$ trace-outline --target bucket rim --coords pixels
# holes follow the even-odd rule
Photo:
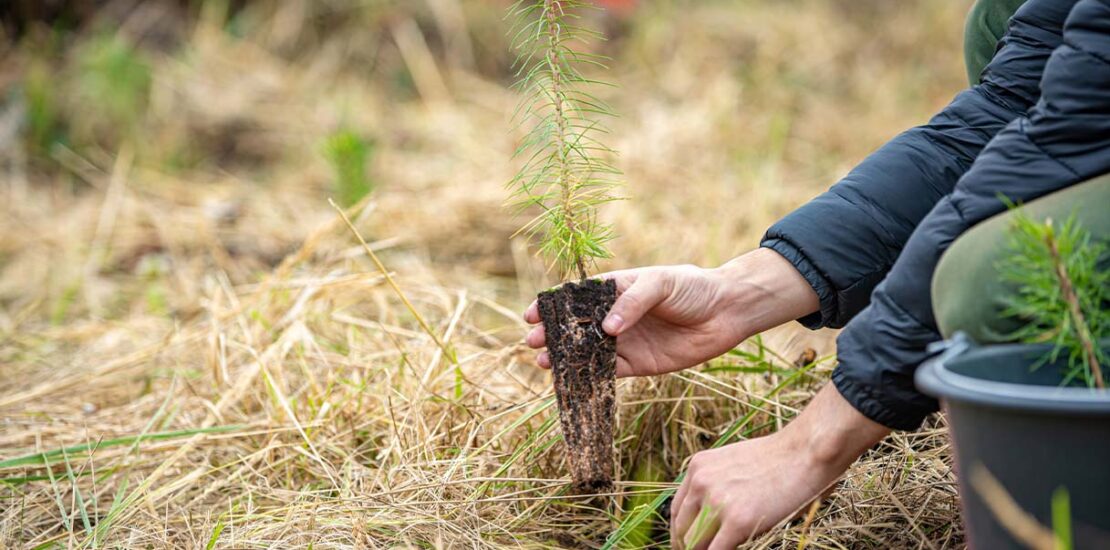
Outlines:
[[[926,394],[951,403],[962,403],[1002,409],[1088,415],[1110,415],[1110,390],[1078,387],[1048,386],[995,381],[957,373],[947,367],[950,360],[971,355],[1005,355],[1010,354],[1027,356],[1030,352],[1042,347],[1047,350],[1048,346],[1024,344],[1005,344],[977,347],[964,335],[958,334],[946,342],[942,353],[926,361],[915,373],[915,385]]]

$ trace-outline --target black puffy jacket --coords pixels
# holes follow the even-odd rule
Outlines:
[[[992,60],[982,74],[980,84],[958,94],[950,104],[925,125],[908,130],[877,150],[831,189],[770,227],[761,245],[776,250],[796,266],[820,297],[820,313],[799,320],[811,328],[847,326],[838,339],[839,363],[832,378],[841,394],[867,417],[894,429],[915,429],[938,404],[914,389],[913,372],[927,358],[926,345],[941,338],[931,309],[930,282],[940,256],[961,232],[1004,209],[999,193],[1023,203],[1110,171],[1110,0],[1029,0],[1014,14]]]

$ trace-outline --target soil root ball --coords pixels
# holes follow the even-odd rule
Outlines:
[[[546,344],[551,361],[560,421],[568,451],[567,459],[575,491],[581,494],[605,492],[611,489],[613,477],[613,432],[615,409],[616,339],[602,330],[602,322],[616,299],[616,286],[613,280],[588,279],[579,283],[570,282],[538,295],[538,305],[546,335]]]

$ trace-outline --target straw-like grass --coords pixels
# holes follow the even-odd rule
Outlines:
[[[785,326],[704,367],[662,378],[621,381],[616,492],[594,500],[570,496],[548,374],[534,367],[518,311],[550,280],[521,242],[508,240],[517,224],[500,208],[512,170],[509,116],[516,99],[506,87],[503,28],[497,3],[444,0],[421,7],[294,2],[252,4],[229,22],[212,1],[194,23],[180,23],[161,2],[122,16],[121,34],[142,40],[141,62],[150,68],[149,91],[124,125],[81,84],[83,52],[103,42],[93,24],[53,51],[30,35],[3,51],[0,87],[7,87],[0,132],[0,546],[113,548],[596,547],[616,530],[629,543],[665,545],[665,530],[648,505],[673,487],[685,459],[700,449],[774,431],[796,414],[832,370],[833,334]],[[763,227],[819,191],[886,138],[926,117],[962,86],[958,51],[964,3],[791,1],[646,3],[631,20],[606,22],[622,34],[611,45],[614,108],[623,115],[611,137],[632,198],[605,211],[616,226],[615,266],[657,263],[717,263],[754,246]],[[950,548],[962,545],[952,464],[942,425],[893,436],[855,465],[834,493],[804,518],[752,542],[751,548]],[[346,212],[443,347],[428,335],[326,200],[337,192],[322,144],[340,129],[353,129],[375,144],[366,176],[375,182],[370,194]],[[31,110],[25,75],[40,74],[49,66],[53,111]],[[793,364],[805,348],[817,349],[817,362]],[[124,74],[134,75],[126,53],[112,50]]]

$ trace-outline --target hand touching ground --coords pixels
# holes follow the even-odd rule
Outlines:
[[[760,249],[744,255],[718,268],[708,269],[690,265],[646,267],[612,272],[600,276],[615,279],[619,296],[603,325],[606,332],[617,337],[617,376],[658,375],[691,367],[724,353],[752,334],[817,310],[816,294],[791,264],[771,250]],[[539,325],[526,336],[526,344],[537,349],[544,347],[544,329]],[[541,322],[534,302],[525,312],[525,321],[534,324]],[[551,366],[547,354],[543,351],[536,360],[544,368]]]
[[[862,415],[847,402],[832,384],[822,389],[802,414],[779,432],[763,437],[697,453],[690,460],[685,477],[671,505],[671,533],[672,547],[717,550],[730,550],[800,512],[810,502],[833,484],[860,455],[888,434],[890,430]]]

